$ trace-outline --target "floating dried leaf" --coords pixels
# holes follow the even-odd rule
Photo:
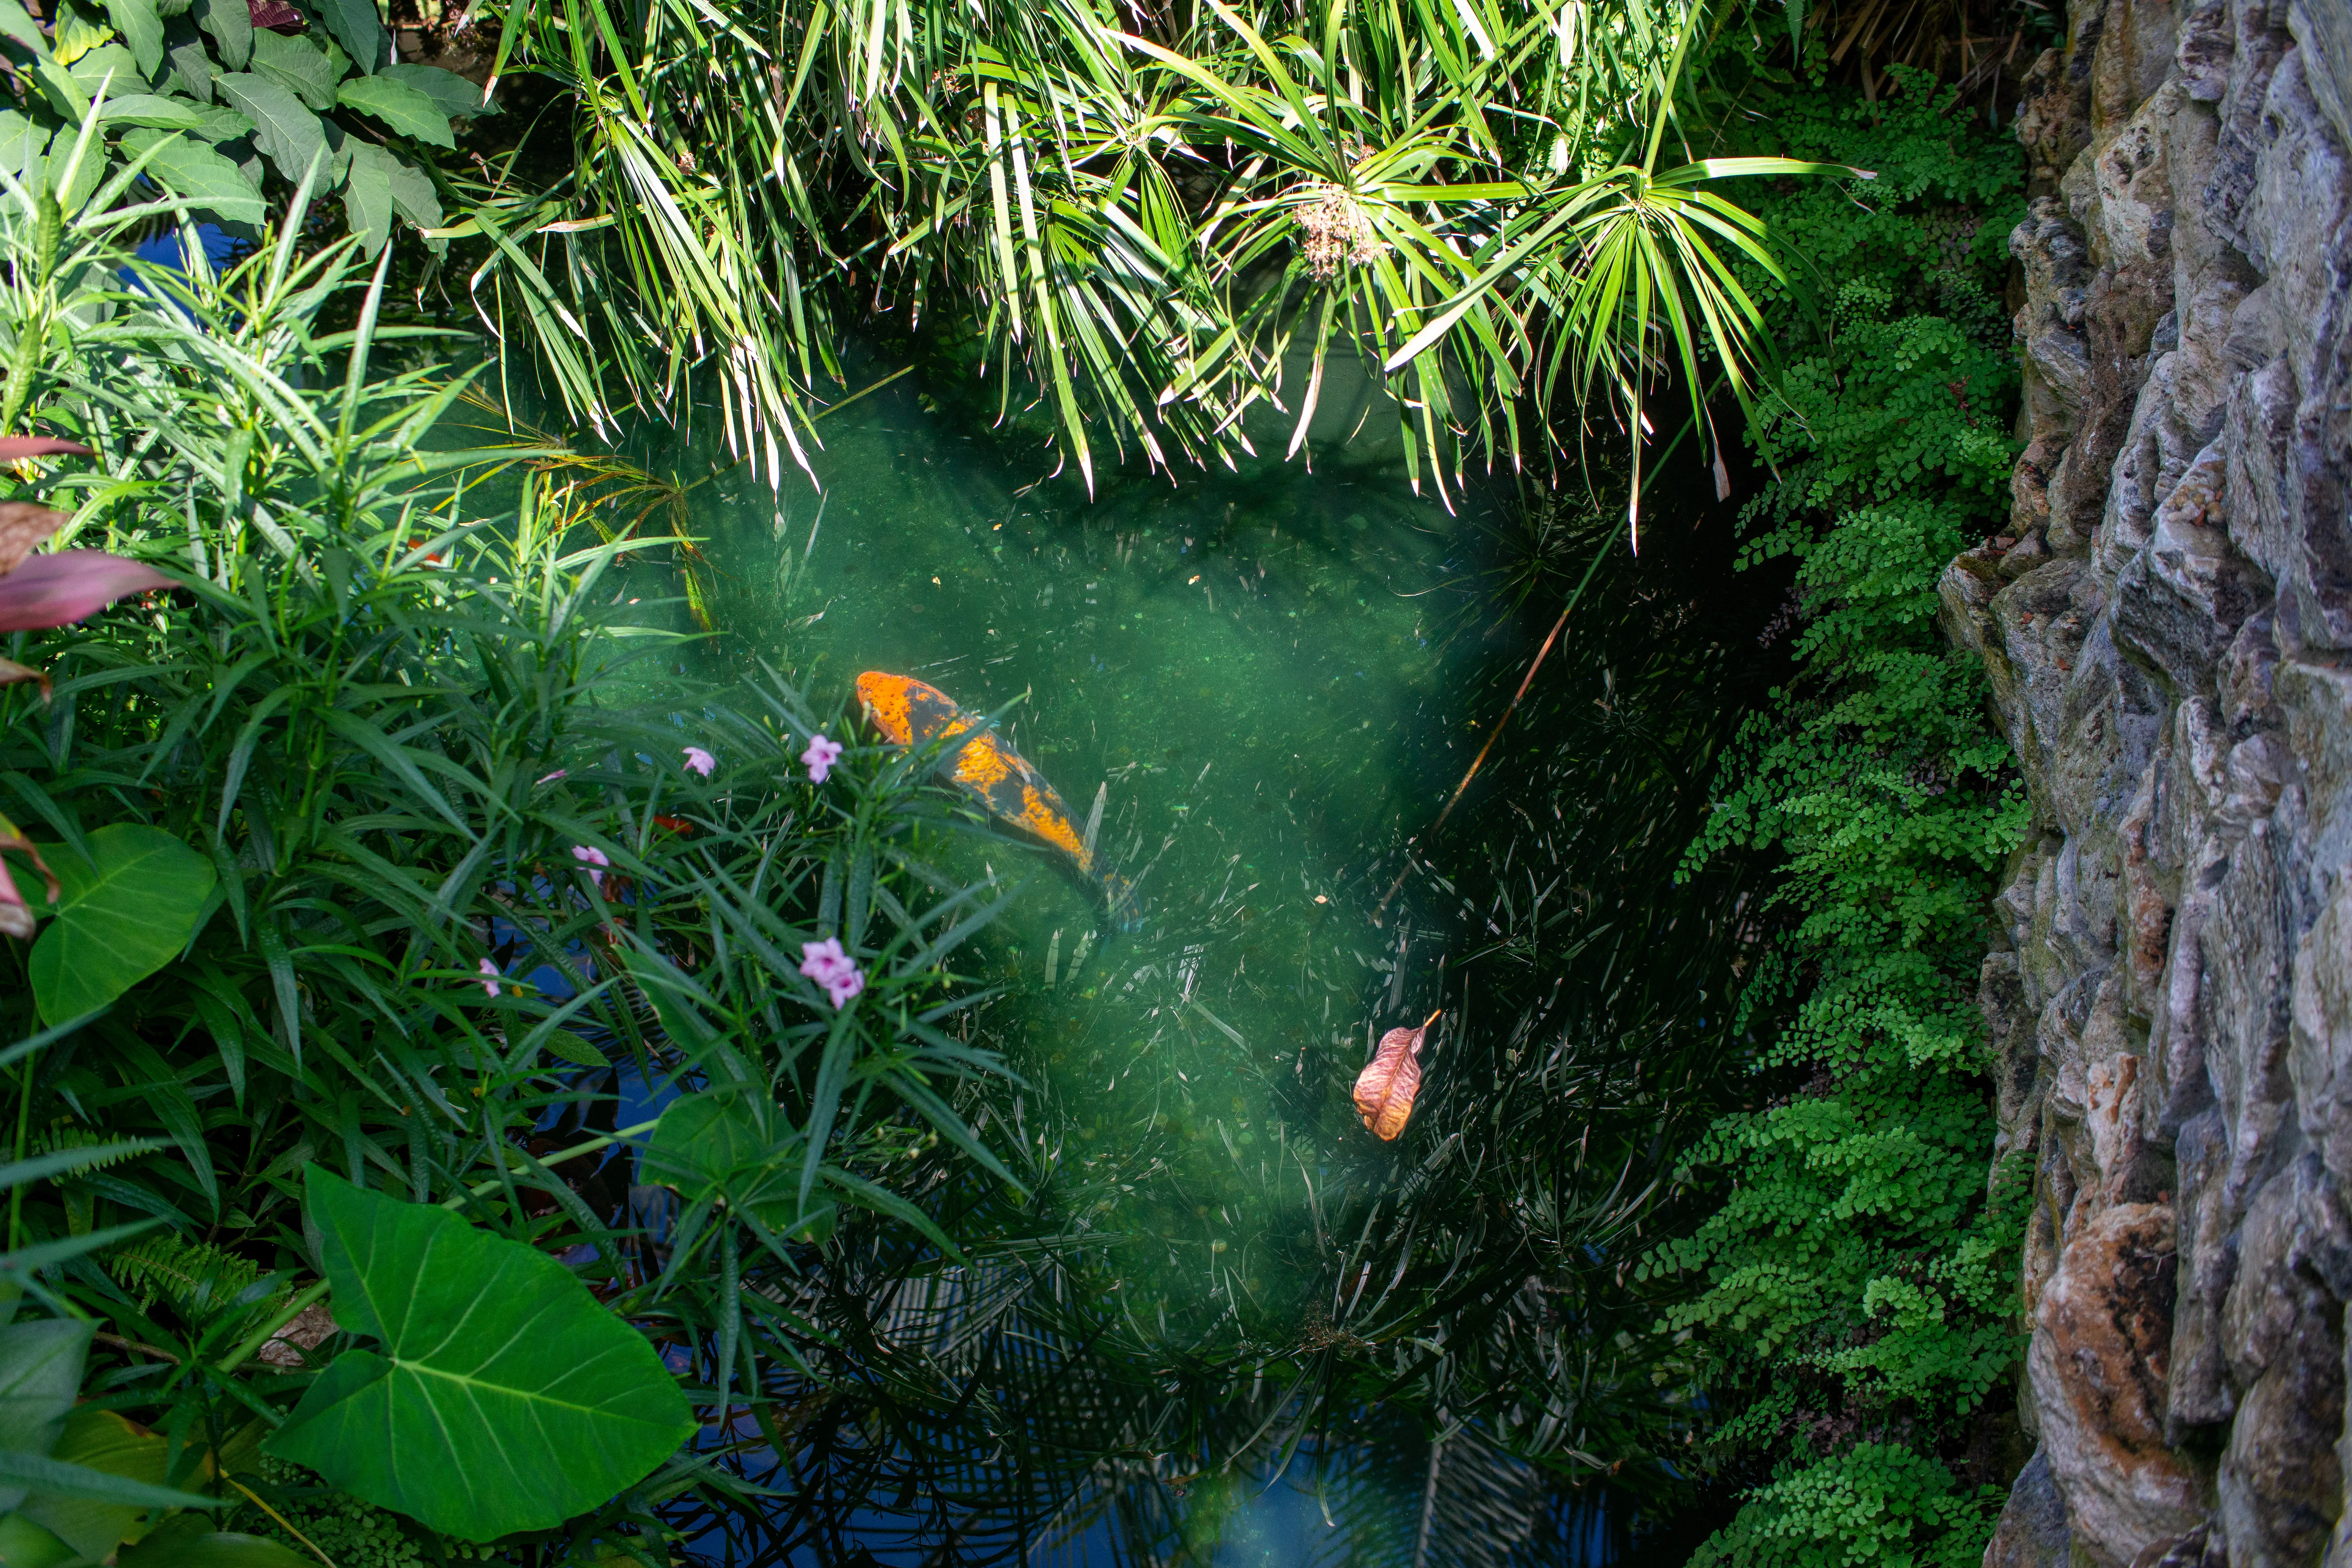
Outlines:
[[[1434,1011],[1419,1028],[1393,1028],[1382,1037],[1371,1059],[1357,1079],[1353,1092],[1354,1103],[1369,1130],[1384,1141],[1392,1141],[1402,1134],[1410,1117],[1422,1079],[1422,1068],[1417,1058],[1426,1031],[1442,1014]]]

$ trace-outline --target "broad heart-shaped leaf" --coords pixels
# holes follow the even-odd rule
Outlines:
[[[390,238],[394,216],[392,173],[397,160],[381,148],[354,139],[350,144],[351,166],[343,195],[349,226],[353,234],[359,236],[365,254],[372,259]]]
[[[342,74],[326,52],[305,38],[264,30],[256,34],[249,66],[250,71],[291,91],[313,110],[324,110],[335,105],[337,79]]]
[[[430,97],[444,113],[451,117],[489,115],[499,112],[495,104],[484,102],[483,89],[474,82],[443,68],[407,63],[384,65],[376,74],[415,89]]]
[[[95,866],[62,846],[43,853],[63,885],[63,894],[27,962],[36,1002],[44,1020],[53,1025],[105,1005],[175,957],[187,942],[214,889],[217,874],[211,860],[166,833],[140,825],[116,824],[94,831],[85,837]]]
[[[0,1331],[0,1452],[47,1457],[75,1401],[94,1322],[69,1319],[53,1319],[15,1323]],[[0,1512],[16,1509],[24,1501],[27,1488],[0,1482]]]
[[[152,79],[160,68],[164,56],[164,28],[153,0],[106,0],[106,10],[115,28],[129,46],[142,75]]]
[[[362,75],[376,70],[383,60],[385,34],[373,0],[306,0],[305,8],[322,20]]]
[[[455,148],[448,117],[431,96],[398,80],[381,75],[350,79],[343,83],[337,97],[343,106],[374,117],[396,132],[441,147]]]
[[[360,1188],[312,1164],[307,1171],[307,1214],[317,1227],[336,1318],[346,1329],[378,1339],[383,1352],[353,1349],[337,1358],[265,1447],[364,1500],[407,1514],[445,1533],[478,1542],[521,1530],[546,1529],[608,1500],[665,1461],[696,1428],[687,1400],[651,1345],[625,1321],[610,1313],[566,1268],[540,1250],[478,1230],[442,1208],[413,1204]]]
[[[288,89],[256,74],[238,72],[221,75],[215,80],[216,92],[231,106],[253,121],[255,147],[273,163],[285,178],[299,184],[315,159],[327,150],[322,122]]]
[[[150,145],[161,144],[145,166],[146,174],[191,205],[231,222],[259,223],[264,214],[264,200],[246,179],[236,164],[210,147],[186,137],[156,132],[135,132],[122,138],[123,148],[134,153],[146,151]]]

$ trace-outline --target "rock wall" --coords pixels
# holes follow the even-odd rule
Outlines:
[[[2033,798],[2039,837],[2015,858],[1997,903],[2007,940],[1986,962],[1981,994],[2000,1071],[1998,1175],[2033,1182],[2021,1282],[2021,1416],[2038,1448],[2014,1488],[1988,1564],[2351,1565],[2344,1310],[2352,1287],[2352,0],[2072,0],[2069,44],[2034,65],[2018,122],[2034,173],[2031,216],[2011,237],[2025,283],[2016,330],[2028,369],[2011,533],[1955,562],[1942,583],[1947,632],[1982,657]]]

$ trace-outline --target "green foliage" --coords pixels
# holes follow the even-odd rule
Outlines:
[[[341,1568],[405,1568],[425,1563],[425,1542],[393,1513],[321,1484],[314,1474],[282,1459],[266,1458],[260,1464],[256,1490],[270,1500],[276,1518],[251,1509],[245,1517],[255,1532],[306,1554],[311,1545]],[[471,1553],[453,1553],[460,1561]]]
[[[519,1531],[551,1529],[649,1472],[695,1429],[690,1411],[656,1351],[626,1323],[608,1314],[572,1274],[540,1249],[480,1232],[453,1215],[357,1188],[314,1165],[308,1171],[308,1215],[318,1230],[323,1264],[346,1330],[379,1341],[383,1352],[353,1348],[334,1360],[268,1442],[268,1451],[312,1468],[362,1499],[403,1512],[442,1532],[482,1542]]]
[[[1689,381],[1709,354],[1743,387],[1765,351],[1737,266],[1775,267],[1766,237],[1720,188],[1728,178],[1804,171],[1777,160],[1691,161],[1668,132],[1687,95],[1683,63],[1711,25],[1696,0],[1528,8],[1486,0],[1446,5],[1212,5],[1145,16],[1105,0],[975,5],[868,0],[765,13],[730,3],[697,8],[505,0],[500,68],[539,72],[570,101],[574,153],[562,178],[477,223],[494,240],[499,330],[530,341],[574,415],[601,423],[614,400],[679,410],[687,363],[723,363],[730,443],[768,467],[802,455],[798,407],[838,365],[829,312],[853,300],[943,323],[999,383],[1000,412],[1014,411],[1017,370],[1037,388],[1063,459],[1091,479],[1099,448],[1206,464],[1253,450],[1244,414],[1270,408],[1305,443],[1332,353],[1359,360],[1392,392],[1414,478],[1451,492],[1472,449],[1514,460],[1551,458],[1574,420],[1549,416],[1561,394],[1600,394],[1635,428],[1643,389],[1673,361]],[[561,226],[561,268],[520,242]]]
[[[371,0],[319,0],[281,9],[305,29],[299,34],[257,27],[233,0],[207,0],[195,9],[147,0],[110,0],[100,16],[63,0],[47,21],[35,21],[16,0],[0,0],[0,50],[8,58],[15,100],[0,111],[0,167],[28,188],[50,190],[72,211],[120,168],[135,167],[206,216],[243,228],[306,184],[315,196],[341,192],[351,227],[372,255],[388,241],[395,215],[420,227],[438,226],[454,168],[436,165],[434,150],[454,150],[452,116],[486,112],[472,85],[439,68],[390,63],[387,35]],[[96,132],[84,146],[79,128],[96,112]]]
[[[1936,633],[1937,582],[1947,561],[1994,531],[2004,513],[2015,369],[1977,231],[2004,220],[2018,184],[2015,153],[1945,121],[1950,104],[1918,73],[1901,74],[1899,93],[1873,108],[1827,93],[1769,95],[1776,146],[1832,143],[1881,172],[1875,188],[1793,191],[1764,215],[1829,271],[1831,310],[1765,403],[1753,439],[1778,477],[1749,510],[1746,565],[1789,558],[1802,614],[1796,679],[1749,724],[1685,870],[1738,846],[1777,850],[1783,930],[1747,982],[1742,1016],[1770,1037],[1754,1065],[1795,1092],[1718,1121],[1687,1154],[1687,1175],[1721,1198],[1695,1231],[1658,1247],[1644,1270],[1695,1277],[1698,1292],[1667,1310],[1664,1327],[1693,1333],[1724,1457],[1903,1431],[1929,1450],[1948,1445],[2014,1363],[2011,1300],[2024,1194],[2005,1170],[1986,1180],[1993,1125],[1972,995],[1993,871],[2024,830],[2027,806],[1990,719],[1981,671]],[[1866,1440],[1805,1468],[1784,1468],[1711,1546],[1706,1561],[1824,1563],[1881,1560],[1974,1561],[1989,1516],[1934,1458]]]
[[[135,824],[113,824],[89,833],[79,846],[47,846],[44,858],[59,877],[62,891],[29,956],[28,967],[36,1003],[43,1021],[54,1025],[102,1008],[178,954],[205,911],[217,879],[213,864],[168,834]]]
[[[429,1521],[459,1531],[659,1530],[635,1487],[692,1428],[678,1378],[646,1338],[658,1332],[703,1380],[749,1398],[818,1331],[797,1309],[822,1230],[938,1230],[915,1201],[966,1154],[1004,1175],[951,1100],[1000,1063],[952,1034],[971,997],[947,961],[1002,903],[935,870],[928,848],[954,820],[916,757],[854,744],[819,790],[793,759],[817,726],[846,727],[774,683],[710,689],[659,668],[676,641],[630,611],[621,573],[657,595],[667,541],[628,538],[575,547],[560,450],[449,448],[441,420],[467,381],[415,355],[428,335],[382,324],[383,264],[368,279],[355,237],[302,253],[303,212],[230,268],[164,269],[125,254],[137,227],[167,217],[120,176],[69,214],[22,186],[0,195],[0,320],[16,405],[99,456],[9,470],[8,495],[73,513],[59,535],[153,563],[180,587],[7,645],[56,682],[51,702],[26,682],[0,691],[0,787],[61,871],[84,863],[96,886],[127,845],[186,874],[137,873],[151,900],[115,910],[115,928],[162,921],[100,1015],[0,1051],[16,1145],[5,1274],[56,1315],[0,1331],[79,1334],[59,1397],[94,1392],[170,1439],[189,1467],[264,1415],[309,1464]],[[623,1074],[656,1091],[719,1083],[764,1102],[745,1162],[789,1173],[779,1206],[696,1201],[651,1228],[631,1205],[634,1128],[614,1125]],[[207,1500],[62,1468],[31,1430],[0,1441],[0,1482],[184,1506]],[[598,1412],[526,1419],[517,1409],[617,1367],[629,1372],[614,1398],[659,1407],[620,1444]],[[68,900],[29,943],[0,944],[0,1025],[30,1026],[40,945],[102,900]],[[328,1295],[342,1326],[380,1341],[315,1373],[270,1342]],[[468,1376],[530,1397],[470,1399],[425,1433],[412,1394],[469,1352]],[[802,944],[830,937],[866,976],[863,994],[837,1007],[798,968]],[[425,1346],[488,1293],[481,1313],[547,1316],[499,1355],[462,1329]],[[654,1500],[735,1483],[680,1460]],[[185,1552],[226,1567],[254,1549],[207,1530]],[[432,1240],[394,1266],[354,1240],[364,1232]],[[423,1466],[385,1479],[384,1422]],[[465,1474],[512,1508],[448,1500]]]
[[[1898,1446],[1862,1442],[1831,1460],[1782,1466],[1770,1483],[1757,1489],[1734,1523],[1707,1541],[1690,1560],[1690,1568],[1847,1568],[1902,1563],[1919,1568],[1976,1568],[1999,1505],[1996,1489],[1961,1489],[1944,1465]]]

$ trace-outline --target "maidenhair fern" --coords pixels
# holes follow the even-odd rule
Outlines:
[[[2028,1172],[1988,1171],[1994,1126],[1972,995],[1994,871],[2026,827],[2027,805],[1990,718],[1982,671],[1936,633],[1937,581],[1948,560],[1996,531],[2005,513],[2017,370],[1994,295],[1997,238],[2011,226],[2019,180],[2016,153],[1948,120],[1952,100],[1913,73],[1894,98],[1869,106],[1817,89],[1779,100],[1775,150],[1830,147],[1880,172],[1869,191],[1792,191],[1770,216],[1822,267],[1828,309],[1810,345],[1792,354],[1754,438],[1778,478],[1748,510],[1747,566],[1780,557],[1795,562],[1798,675],[1750,724],[1719,782],[1719,803],[1687,867],[1739,845],[1778,851],[1781,940],[1750,977],[1741,1004],[1758,1032],[1758,1108],[1719,1120],[1685,1159],[1685,1177],[1721,1203],[1695,1230],[1654,1250],[1643,1271],[1696,1282],[1659,1327],[1689,1335],[1717,1422],[1711,1453],[1725,1468],[1769,1465],[1771,1477],[1695,1561],[1758,1566],[1867,1562],[1973,1563],[1982,1551],[1994,1494],[1962,1466],[1969,1422],[1998,1393],[2018,1353],[2011,1305]]]

